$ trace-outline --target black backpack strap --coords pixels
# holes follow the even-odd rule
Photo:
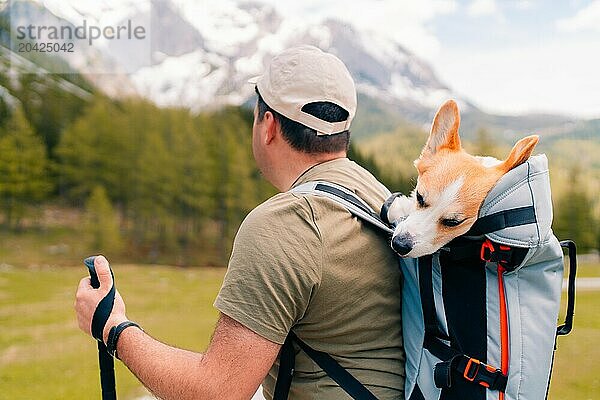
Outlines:
[[[557,327],[554,344],[547,386],[545,399],[547,400],[550,388],[550,384],[552,375],[558,336],[567,335],[571,332],[573,326],[573,322],[575,302],[575,290],[577,266],[577,251],[575,242],[571,240],[565,240],[560,242],[561,247],[568,249],[569,265],[568,285],[567,294],[567,308],[564,323]]]
[[[436,312],[432,281],[432,267],[433,255],[428,255],[418,258],[419,278],[419,285],[425,332],[423,347],[436,357],[442,361],[436,364],[434,371],[434,382],[437,388],[448,388],[452,386],[454,376],[480,385],[492,390],[504,391],[507,384],[508,377],[499,370],[465,354],[449,346],[450,338],[442,330],[438,322]]]
[[[328,354],[312,348],[290,331],[282,347],[280,354],[280,365],[273,400],[287,400],[295,366],[295,355],[292,343],[296,342],[301,349],[332,379],[346,392],[354,399],[367,400],[378,400],[370,391]],[[301,194],[310,194],[327,197],[345,207],[351,214],[385,232],[391,234],[393,230],[369,205],[345,187],[327,181],[315,181],[305,183],[291,189],[290,192]]]
[[[292,343],[293,340],[291,335],[288,335],[280,351],[280,362],[277,379],[272,400],[287,400],[294,372],[295,364],[295,354]]]
[[[340,185],[324,181],[313,181],[302,184],[291,189],[289,192],[301,194],[311,194],[329,198],[343,206],[352,214],[376,227],[381,230],[389,234],[393,233],[393,229],[380,218],[379,214],[374,211],[370,206],[348,189]]]
[[[419,288],[421,296],[421,303],[424,320],[425,333],[428,335],[449,340],[449,337],[443,332],[438,323],[433,290],[432,275],[433,268],[432,264],[433,260],[433,255],[427,255],[418,258],[419,282]]]
[[[567,335],[572,331],[575,302],[575,290],[577,266],[577,255],[576,244],[571,240],[565,240],[560,242],[561,247],[568,249],[569,265],[567,308],[565,316],[565,322],[557,328],[556,336]]]
[[[508,227],[512,227],[536,223],[535,207],[533,206],[534,205],[500,211],[493,214],[487,215],[479,218],[465,235],[468,236],[476,236],[497,231]]]
[[[280,357],[280,367],[274,393],[273,400],[287,400],[294,370],[295,358],[292,342],[296,342],[303,351],[332,379],[347,393],[354,399],[359,400],[378,400],[375,396],[351,374],[345,369],[332,357],[328,354],[312,348],[290,331],[290,332],[281,350]]]

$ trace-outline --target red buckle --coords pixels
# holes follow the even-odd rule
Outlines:
[[[464,371],[463,376],[467,381],[473,382],[478,374],[481,363],[479,360],[473,358],[469,358],[469,361],[468,361]],[[473,374],[470,374],[471,367],[472,363],[476,365],[476,369],[475,367]]]
[[[492,242],[487,238],[482,244],[480,252],[480,256],[481,260],[488,262],[496,262],[492,259],[494,254],[496,250]],[[511,246],[499,245],[498,246],[499,251],[507,252],[511,250]],[[497,262],[506,264],[509,261],[505,260],[498,260]]]
[[[477,379],[476,383],[487,388],[489,388],[496,385],[496,380],[498,375],[503,375],[501,371],[474,358],[469,358],[466,366],[463,372],[463,377],[468,381],[473,382]],[[480,368],[483,366],[489,373],[494,374],[493,376],[485,375],[479,376]]]
[[[481,248],[480,255],[481,260],[488,262],[491,262],[492,255],[495,250],[493,245],[491,241],[487,238],[482,244]]]

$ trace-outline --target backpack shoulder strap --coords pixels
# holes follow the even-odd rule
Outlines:
[[[332,357],[328,354],[314,349],[301,340],[291,330],[280,352],[280,366],[273,396],[273,400],[287,400],[295,367],[295,353],[291,342],[296,342],[301,349],[333,380],[347,393],[355,400],[378,400],[373,394],[351,374],[345,369]]]
[[[367,400],[378,400],[373,394],[351,374],[346,370],[330,355],[312,348],[290,331],[280,353],[280,365],[274,392],[273,400],[287,400],[295,365],[295,353],[292,346],[293,341],[320,367],[347,393],[354,399]],[[302,184],[289,191],[297,194],[309,194],[328,198],[342,205],[352,214],[359,218],[388,233],[394,232],[369,205],[345,187],[327,181],[314,181]]]
[[[340,185],[324,181],[312,181],[297,186],[290,190],[291,193],[304,194],[310,194],[329,198],[345,207],[351,213],[357,217],[388,233],[393,233],[393,229],[381,220],[380,216],[365,202],[350,190]]]

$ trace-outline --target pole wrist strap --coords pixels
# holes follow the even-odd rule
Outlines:
[[[115,358],[119,359],[117,352],[117,345],[119,337],[124,330],[129,327],[133,326],[138,328],[143,331],[143,330],[137,323],[130,321],[124,321],[118,325],[111,328],[108,336],[106,345],[108,353]]]

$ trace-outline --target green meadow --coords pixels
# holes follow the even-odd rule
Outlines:
[[[100,399],[96,345],[77,328],[73,307],[75,289],[80,278],[86,275],[84,266],[62,267],[12,267],[3,264],[0,268],[0,399],[20,400],[45,399]],[[162,266],[115,265],[113,267],[116,276],[118,287],[126,301],[129,318],[138,322],[154,337],[180,347],[200,351],[206,348],[218,315],[212,305],[225,270],[218,268],[185,268]],[[581,291],[577,296],[575,328],[570,335],[559,339],[551,390],[550,399],[586,400],[595,398],[600,391],[600,376],[597,371],[600,349],[597,342],[600,337],[600,291]],[[136,399],[146,392],[124,366],[117,362],[116,368],[119,399]],[[580,268],[584,276],[600,276],[600,265],[590,264]]]
[[[73,308],[75,290],[79,281],[88,272],[83,266],[59,268],[3,268],[0,275],[0,399],[14,400],[53,399],[99,399],[100,395],[96,345],[93,340],[85,335],[78,329]],[[206,348],[216,321],[217,315],[212,303],[222,280],[224,269],[207,268],[183,269],[175,267],[153,266],[113,265],[118,287],[127,303],[129,318],[137,321],[154,337],[179,347],[200,351]],[[118,394],[120,399],[134,399],[145,393],[139,383],[122,364],[116,362]]]

